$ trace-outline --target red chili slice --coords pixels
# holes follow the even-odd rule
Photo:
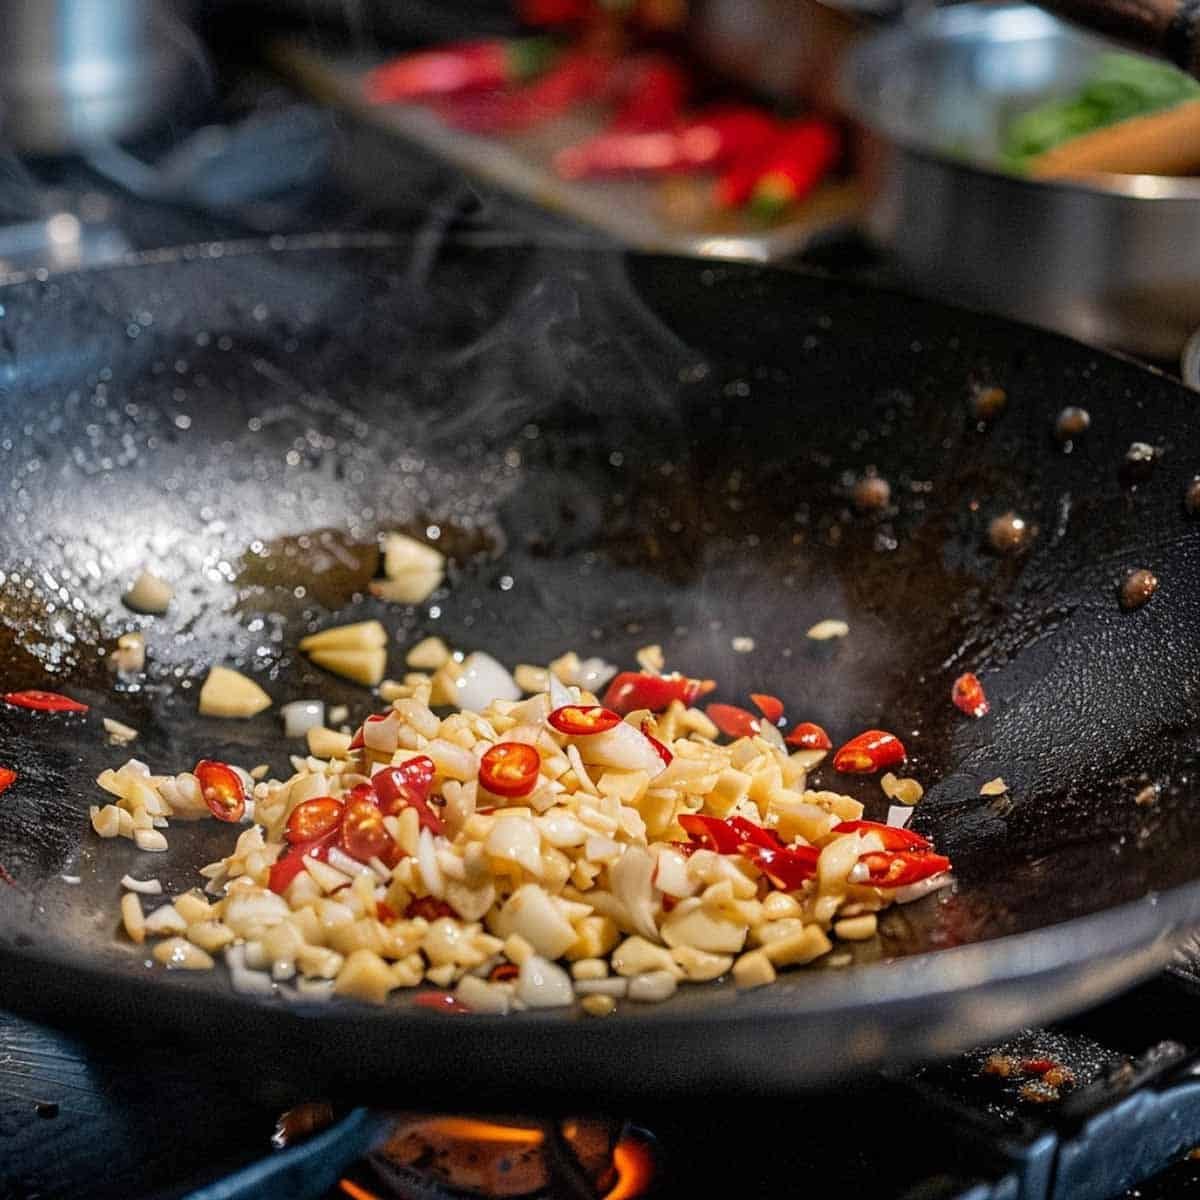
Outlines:
[[[495,982],[509,981],[517,977],[519,973],[519,969],[514,963],[499,963],[489,973],[489,980]]]
[[[449,904],[444,901],[431,896],[414,898],[405,909],[405,917],[410,919],[420,917],[431,922],[443,917],[454,917],[456,914]]]
[[[450,1014],[466,1014],[471,1011],[467,1005],[456,996],[447,992],[423,992],[414,996],[412,1000],[413,1005]]]
[[[286,823],[284,834],[286,840],[293,844],[313,842],[338,829],[343,815],[343,804],[333,796],[321,796],[302,802],[293,809]]]
[[[678,700],[689,707],[703,696],[715,690],[715,681],[694,679],[677,674],[659,675],[631,672],[622,672],[611,681],[602,703],[622,716],[639,708],[657,712],[666,710],[674,700]]]
[[[750,712],[740,707],[719,703],[711,703],[706,708],[706,713],[721,732],[731,737],[737,738],[757,735],[761,728],[761,721]]]
[[[90,706],[59,693],[35,689],[31,689],[4,694],[2,698],[8,705],[39,711],[64,712],[87,712]]]
[[[271,891],[282,894],[294,879],[303,869],[303,860],[306,855],[320,862],[325,859],[329,846],[333,842],[334,834],[330,833],[318,842],[290,845],[280,858],[271,866],[268,879],[268,886]]]
[[[852,739],[840,748],[834,756],[833,765],[835,770],[844,773],[869,774],[887,767],[897,765],[905,760],[906,754],[903,744],[893,734],[878,730],[869,730]]]
[[[976,718],[981,718],[988,713],[990,707],[979,679],[972,673],[963,673],[953,683],[951,696],[953,704],[967,715]]]
[[[775,833],[736,815],[725,819],[699,814],[684,813],[678,819],[680,826],[687,832],[693,843],[721,854],[737,854],[743,844],[753,844],[765,848],[776,849],[782,846]]]
[[[674,756],[671,750],[651,733],[651,722],[647,720],[642,722],[641,731],[661,758],[665,765],[669,766]]]
[[[230,822],[239,822],[245,813],[246,799],[241,777],[227,764],[211,760],[201,760],[193,771],[199,782],[204,800],[212,813],[219,820]]]
[[[1020,1069],[1027,1074],[1045,1074],[1061,1065],[1048,1058],[1028,1058],[1020,1060]]]
[[[383,814],[374,802],[363,799],[349,801],[345,807],[339,835],[339,842],[342,850],[357,861],[367,862],[376,856],[386,863],[397,848],[383,821]]]
[[[946,857],[929,851],[913,850],[872,852],[862,856],[859,861],[867,866],[870,873],[869,886],[891,888],[900,887],[926,879],[950,869],[950,860]]]
[[[385,901],[379,901],[376,905],[376,917],[381,923],[390,924],[399,919],[398,915]]]
[[[783,844],[774,832],[737,815],[733,815],[725,819],[725,824],[737,834],[743,843],[749,843],[763,848],[772,849],[780,848]]]
[[[0,794],[6,790],[17,780],[18,776],[16,772],[6,767],[0,767]]]
[[[524,796],[532,792],[538,781],[541,762],[539,754],[533,747],[523,743],[510,742],[493,745],[484,755],[480,763],[479,778],[482,785],[491,793],[506,797]]]
[[[784,715],[784,706],[782,701],[774,695],[757,693],[751,693],[750,697],[752,701],[766,719],[773,725],[777,725]]]
[[[826,731],[819,725],[809,722],[802,722],[797,724],[784,740],[788,744],[804,750],[828,750],[832,748],[832,743]]]
[[[805,846],[789,847],[768,847],[743,842],[738,851],[755,864],[764,875],[778,888],[789,891],[798,888],[815,876],[820,852],[814,847]]]
[[[922,836],[908,829],[865,820],[842,821],[832,829],[833,833],[846,834],[860,832],[877,834],[883,842],[884,849],[889,850],[923,849],[927,850],[931,848],[930,842]]]
[[[408,760],[400,765],[384,768],[373,775],[371,785],[384,815],[394,815],[407,806],[417,810],[421,826],[436,835],[443,831],[443,821],[430,805],[428,800],[436,770],[434,762],[427,756],[422,755]]]
[[[600,733],[614,728],[621,720],[621,716],[612,710],[599,705],[570,705],[560,707],[550,712],[547,719],[553,728],[562,733],[574,736],[581,736]]]

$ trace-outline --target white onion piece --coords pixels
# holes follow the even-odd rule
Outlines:
[[[575,994],[570,978],[564,970],[553,963],[537,955],[532,955],[521,966],[518,978],[516,996],[530,1008],[548,1008],[569,1006],[574,1002]]]
[[[285,736],[289,738],[303,737],[310,728],[323,726],[325,719],[325,704],[319,700],[299,700],[283,705],[279,711],[283,718]]]
[[[295,983],[296,994],[306,1000],[322,1001],[329,1001],[333,996],[336,981],[317,978],[299,977]],[[279,989],[286,995],[286,989]]]
[[[581,737],[577,743],[584,763],[630,770],[644,770],[653,778],[660,774],[666,766],[656,749],[640,731],[623,720],[611,729]]]
[[[481,713],[494,700],[518,701],[524,695],[509,671],[495,659],[483,652],[477,651],[469,655],[462,664],[462,672],[455,682],[455,704],[461,709]]]
[[[383,720],[365,721],[361,728],[365,747],[371,750],[391,755],[397,750],[399,742],[399,720],[396,713],[392,712]]]
[[[890,805],[888,811],[886,824],[893,827],[902,828],[906,826],[914,811],[911,805]]]
[[[656,860],[647,849],[636,845],[629,845],[616,863],[609,866],[608,871],[612,894],[623,904],[635,931],[656,944],[662,942],[654,917],[655,904],[651,882],[656,866]]]
[[[577,668],[574,682],[584,689],[596,694],[617,673],[617,667],[598,657],[594,657],[582,661]]]
[[[537,819],[537,825],[542,837],[551,846],[561,849],[582,845],[588,840],[589,830],[566,808],[556,808]]]
[[[679,899],[693,895],[699,888],[700,884],[690,876],[686,859],[677,851],[656,846],[655,852],[656,864],[652,879],[655,888],[666,895]]]
[[[531,944],[538,953],[552,959],[560,957],[578,938],[573,927],[541,886],[536,884],[524,884],[508,899],[497,915],[497,935],[501,937],[518,934]]]
[[[759,737],[775,748],[786,752],[786,744],[780,730],[764,718],[759,718]]]
[[[376,873],[370,865],[359,862],[348,855],[339,848],[335,846],[329,848],[326,855],[326,860],[331,867],[348,875],[354,876],[365,875],[376,877]]]
[[[422,828],[418,841],[417,864],[424,883],[430,894],[439,899],[444,898],[445,890],[444,879],[438,862],[432,835],[428,828]]]
[[[146,895],[158,895],[162,893],[162,883],[156,878],[145,880],[139,880],[127,874],[121,879],[121,885],[130,891]]]
[[[922,898],[954,882],[951,872],[947,871],[917,882],[891,890],[890,895],[892,900],[897,904],[906,904]]]
[[[229,969],[231,983],[235,991],[245,994],[270,994],[275,990],[275,986],[269,975],[263,971],[248,969],[245,964],[245,947],[241,945],[229,945],[223,954]]]
[[[484,842],[485,848],[489,855],[516,863],[536,877],[541,877],[540,838],[537,827],[527,817],[505,816],[502,812],[493,825]]]
[[[565,684],[560,681],[552,670],[548,672],[548,692],[551,710],[574,704],[575,700]]]

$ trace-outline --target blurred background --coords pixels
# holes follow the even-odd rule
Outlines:
[[[1200,323],[1199,188],[1191,173],[1200,165],[1200,88],[1186,75],[1068,27],[1039,9],[1019,3],[899,6],[893,0],[327,0],[2,0],[0,51],[0,273],[109,261],[132,251],[197,240],[343,229],[493,230],[707,256],[794,262],[901,286],[1061,330],[1089,342],[1123,349],[1190,376],[1189,338]]]

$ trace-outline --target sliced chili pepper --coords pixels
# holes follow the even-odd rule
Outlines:
[[[592,15],[594,7],[592,0],[517,0],[516,11],[519,19],[525,24],[535,26],[551,26],[572,24],[584,21]]]
[[[436,770],[434,762],[428,756],[420,755],[396,766],[384,768],[372,776],[371,785],[384,815],[394,815],[407,806],[417,810],[421,826],[436,835],[443,831],[443,820],[432,808],[428,799]]]
[[[710,848],[698,841],[680,842],[682,841],[672,841],[667,844],[680,853],[685,857],[689,857],[700,850]]]
[[[391,714],[390,713],[372,714],[367,716],[363,724],[356,732],[350,744],[349,749],[360,749],[365,747],[365,725],[368,723],[375,723],[387,720]]]
[[[452,917],[456,915],[454,909],[446,902],[431,896],[426,896],[412,899],[405,910],[405,917],[409,919],[420,917],[430,922],[443,917]]]
[[[613,174],[683,172],[718,167],[740,156],[754,153],[775,135],[776,123],[759,109],[741,107],[710,112],[668,130],[640,132],[608,132],[560,151],[554,158],[555,169],[563,178],[572,179]]]
[[[343,804],[347,804],[355,800],[364,799],[372,803],[378,804],[378,796],[370,783],[359,783],[352,788],[343,798]]]
[[[0,794],[6,790],[17,780],[18,776],[16,772],[9,768],[5,767],[0,767]]]
[[[814,847],[806,846],[788,847],[776,846],[768,847],[744,842],[739,848],[739,852],[755,864],[759,869],[776,887],[789,891],[798,888],[815,876],[820,852]]]
[[[833,828],[832,832],[841,834],[856,833],[874,833],[881,838],[885,850],[921,849],[931,849],[931,843],[922,836],[908,829],[865,820],[842,821]]]
[[[726,824],[722,819],[701,814],[684,813],[679,816],[678,823],[698,845],[721,854],[737,854],[739,844],[745,839]]]
[[[668,129],[679,120],[689,89],[687,73],[671,59],[663,55],[653,55],[640,58],[626,65],[626,91],[608,128],[615,132],[639,132]]]
[[[383,814],[374,802],[363,799],[349,801],[345,807],[339,833],[339,843],[342,850],[357,861],[366,862],[376,857],[386,862],[395,855],[397,848],[383,821]]]
[[[1028,1058],[1020,1061],[1020,1069],[1024,1072],[1030,1074],[1044,1074],[1060,1065],[1053,1060],[1046,1058]]]
[[[661,904],[662,912],[669,913],[675,908],[679,900],[675,897],[667,894],[663,894]]]
[[[649,720],[642,721],[641,731],[661,758],[665,765],[669,766],[674,756],[671,750],[661,741],[654,736],[651,731],[652,726]]]
[[[840,134],[834,126],[822,120],[805,120],[790,128],[780,139],[753,188],[750,199],[751,206],[758,215],[769,218],[776,217],[787,208],[809,194],[834,165],[840,151]]]
[[[753,693],[750,696],[751,700],[770,724],[777,725],[784,715],[784,703],[777,697],[769,694]]]
[[[532,792],[538,782],[541,760],[536,748],[523,743],[508,742],[495,744],[484,754],[480,764],[479,780],[483,787],[493,794],[508,797],[524,796]]]
[[[613,728],[621,722],[621,715],[600,705],[583,706],[578,704],[560,707],[550,712],[548,720],[552,727],[562,733],[575,736],[581,736],[603,732]]]
[[[905,761],[906,753],[902,743],[893,734],[878,730],[869,730],[851,739],[836,752],[833,762],[834,770],[845,773],[869,774]]]
[[[519,969],[514,963],[499,963],[489,973],[489,980],[496,982],[502,982],[511,980],[515,978],[519,975]]]
[[[402,56],[375,69],[366,80],[366,95],[372,103],[407,101],[477,89],[494,89],[532,78],[546,69],[557,54],[556,45],[545,37],[508,40],[498,39],[456,43],[432,50]]]
[[[869,886],[888,888],[900,887],[926,879],[950,869],[950,861],[947,857],[928,851],[912,850],[871,852],[862,856],[859,861],[867,866],[870,873]]]
[[[2,697],[5,703],[14,706],[39,711],[64,712],[87,712],[90,706],[59,693],[35,689],[6,693]]]
[[[677,674],[659,675],[623,671],[612,680],[603,699],[603,705],[623,715],[638,709],[647,709],[652,712],[665,711],[677,699],[686,706],[690,706],[703,696],[716,689],[715,681],[694,679]]]
[[[979,679],[972,673],[964,673],[955,680],[952,689],[951,698],[954,705],[967,715],[976,718],[981,718],[988,713],[990,706]]]
[[[755,186],[760,179],[778,142],[778,135],[749,152],[738,155],[719,177],[714,188],[714,204],[718,209],[731,210],[741,208],[748,202]]]
[[[736,833],[741,841],[765,848],[773,849],[781,847],[783,844],[774,832],[737,815],[733,815],[725,819],[725,824]]]
[[[793,729],[784,739],[786,743],[804,750],[828,750],[832,748],[832,743],[826,731],[820,726],[810,722],[800,722]]]
[[[331,832],[319,841],[301,844],[290,845],[269,869],[268,886],[271,891],[282,894],[303,868],[303,860],[306,855],[318,861],[324,861],[329,847],[334,841],[335,833]]]
[[[333,796],[321,796],[302,802],[293,809],[286,822],[284,833],[285,839],[292,844],[307,844],[318,840],[339,828],[343,815],[343,804]]]
[[[761,731],[761,720],[746,710],[736,706],[719,703],[713,703],[706,706],[706,713],[722,733],[735,738],[754,736]]]
[[[399,916],[391,906],[384,901],[378,901],[376,905],[376,917],[381,923],[390,924],[399,919]]]
[[[244,787],[240,776],[227,764],[211,760],[201,760],[193,771],[199,783],[203,798],[216,819],[228,822],[239,822],[245,813],[246,800]]]
[[[471,1011],[467,1005],[452,993],[444,992],[422,992],[413,997],[412,1003],[417,1006],[451,1014],[466,1014]]]

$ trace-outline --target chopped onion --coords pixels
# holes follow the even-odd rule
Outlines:
[[[284,722],[285,736],[289,738],[303,737],[310,728],[323,726],[325,719],[325,704],[319,700],[298,700],[285,705],[279,710]]]
[[[922,898],[950,884],[953,880],[952,874],[947,871],[908,885],[891,890],[890,897],[896,904],[906,904]]]
[[[655,943],[662,942],[654,917],[655,902],[653,897],[652,880],[657,861],[644,847],[629,844],[625,849],[619,860],[608,868],[612,894],[624,905],[634,930]]]
[[[552,959],[558,958],[576,941],[577,935],[572,925],[556,906],[545,890],[538,884],[524,884],[508,899],[497,915],[497,935],[503,938],[516,933],[530,943],[538,953]]]
[[[524,695],[510,673],[503,665],[486,653],[476,651],[469,655],[462,664],[462,672],[454,681],[454,702],[460,709],[481,713],[494,699],[517,701]]]
[[[326,860],[331,867],[352,876],[368,875],[374,878],[377,874],[369,864],[359,862],[343,852],[340,848],[334,846],[327,849]]]
[[[571,705],[575,702],[566,685],[559,680],[553,670],[547,672],[548,676],[548,692],[551,710]]]
[[[130,891],[146,895],[158,895],[162,893],[162,883],[156,878],[145,880],[139,880],[127,874],[121,879],[121,885]]]
[[[245,961],[245,945],[229,945],[223,954],[229,969],[231,983],[235,991],[245,994],[271,994],[276,988],[267,972],[247,969]]]
[[[584,689],[596,694],[602,689],[617,672],[617,667],[598,657],[594,657],[582,661],[579,665],[573,682]]]
[[[422,878],[428,891],[438,899],[444,898],[445,888],[443,876],[437,860],[432,833],[426,828],[422,828],[418,840],[417,864]]]
[[[895,827],[902,828],[906,826],[914,811],[912,807],[907,805],[889,805],[886,824]]]
[[[609,730],[590,735],[580,740],[580,753],[585,763],[628,770],[644,770],[653,778],[660,774],[666,766],[656,749],[642,733],[628,722],[622,721]]]
[[[532,955],[520,967],[516,993],[518,998],[530,1008],[566,1007],[572,1004],[576,996],[570,978],[562,968],[538,955]]]

